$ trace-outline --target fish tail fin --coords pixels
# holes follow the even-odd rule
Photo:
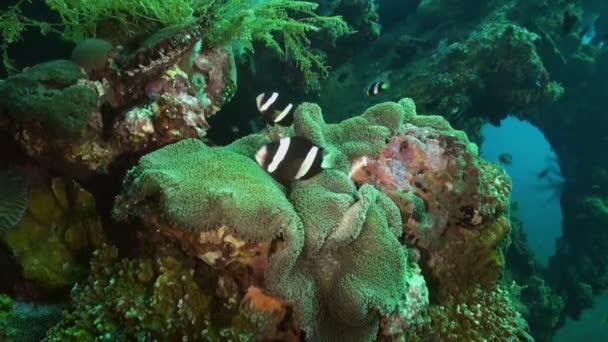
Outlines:
[[[384,83],[383,81],[382,88],[383,90],[387,90],[391,88],[391,82],[389,81],[385,81]]]

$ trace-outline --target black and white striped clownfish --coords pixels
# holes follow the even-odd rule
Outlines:
[[[266,123],[272,126],[276,124],[283,126],[290,126],[293,122],[293,112],[295,108],[293,104],[283,100],[280,96],[278,92],[273,92],[271,93],[261,93],[256,98],[256,103],[258,111],[261,113],[263,118]]]
[[[374,96],[386,90],[390,89],[390,82],[382,81],[375,81],[368,85],[368,86],[365,91],[368,96]]]
[[[255,158],[259,165],[272,175],[275,179],[284,184],[289,184],[291,181],[304,180],[311,178],[321,172],[324,168],[324,150],[320,147],[315,145],[307,138],[295,136],[283,138],[278,141],[265,145],[257,151]]]

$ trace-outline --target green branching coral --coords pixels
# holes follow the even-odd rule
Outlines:
[[[5,11],[0,13],[0,36],[2,36],[2,40],[0,43],[0,50],[2,50],[2,58],[3,64],[9,73],[12,73],[16,71],[14,66],[8,55],[8,46],[21,40],[23,32],[28,28],[33,27],[39,29],[41,34],[45,35],[54,29],[52,24],[47,22],[35,20],[23,15],[21,8],[21,5],[27,1],[25,0],[20,0],[17,4],[11,6]]]
[[[260,41],[278,54],[281,58],[293,60],[297,66],[303,73],[309,87],[314,88],[319,87],[319,76],[326,77],[329,71],[322,52],[310,49],[310,41],[306,33],[326,29],[333,35],[338,37],[349,33],[349,29],[345,22],[339,17],[326,17],[317,15],[314,11],[318,7],[317,3],[306,1],[265,0],[223,0],[224,5],[220,6],[218,14],[219,21],[213,28],[209,36],[213,45],[223,45],[231,43],[241,44],[247,51],[253,51],[252,41]],[[282,36],[282,42],[277,40],[277,35]]]
[[[214,1],[210,0],[150,0],[144,1],[116,0],[96,1],[92,2],[88,0],[46,0],[47,5],[61,16],[62,24],[64,28],[63,37],[69,40],[77,42],[89,37],[99,36],[111,26],[117,36],[130,36],[148,34],[161,27],[191,21],[198,15],[205,12]]]
[[[253,52],[253,41],[260,41],[275,52],[283,59],[292,59],[303,74],[309,88],[318,88],[319,78],[327,76],[329,70],[323,53],[311,48],[308,33],[326,29],[333,37],[343,36],[351,31],[341,17],[331,17],[319,16],[314,12],[318,4],[307,1],[275,0],[155,0],[145,1],[113,0],[92,2],[87,0],[46,0],[47,5],[60,16],[61,21],[53,24],[35,21],[23,15],[18,4],[6,12],[0,13],[0,30],[4,36],[1,44],[5,57],[5,66],[9,67],[9,60],[5,50],[9,45],[19,40],[27,26],[37,26],[45,33],[52,30],[66,40],[78,42],[91,37],[97,37],[122,40],[126,37],[141,37],[152,33],[160,28],[176,24],[199,22],[210,29],[206,34],[211,46],[239,45],[249,52]]]

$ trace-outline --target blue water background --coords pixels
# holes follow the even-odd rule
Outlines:
[[[513,185],[512,200],[519,202],[519,209],[513,212],[523,223],[523,227],[528,237],[529,244],[535,252],[538,260],[542,265],[547,265],[548,259],[555,251],[555,241],[561,235],[562,215],[559,198],[559,177],[553,176],[553,182],[537,177],[538,173],[551,165],[559,172],[559,169],[555,162],[555,156],[541,131],[529,123],[512,117],[502,120],[500,127],[488,124],[483,127],[482,132],[484,141],[481,147],[481,153],[484,158],[491,161],[498,162],[498,158],[501,153],[508,153],[512,155],[512,165],[502,165],[511,177]],[[567,318],[563,327],[558,331],[551,342],[566,342],[579,341],[585,339],[589,341],[608,341],[608,292],[596,297],[593,308],[585,310],[578,321]]]
[[[511,213],[522,220],[524,230],[528,237],[529,244],[535,252],[539,262],[547,266],[549,256],[554,255],[556,239],[561,236],[562,218],[562,213],[560,205],[560,179],[556,173],[552,172],[552,181],[544,177],[539,179],[538,174],[550,165],[555,171],[559,172],[559,166],[555,163],[556,157],[541,131],[529,123],[512,117],[508,117],[502,121],[500,127],[487,124],[481,129],[484,140],[481,147],[481,154],[487,160],[497,162],[500,154],[507,153],[512,155],[512,165],[502,165],[512,179],[513,186],[511,200],[518,202],[520,208]]]

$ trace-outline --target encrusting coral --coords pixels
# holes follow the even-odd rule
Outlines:
[[[498,279],[504,266],[504,256],[501,248],[509,230],[508,211],[510,181],[504,172],[477,157],[477,147],[469,142],[465,135],[452,129],[443,118],[436,116],[420,116],[410,115],[399,133],[392,137],[378,155],[371,157],[364,157],[357,160],[353,169],[353,178],[356,182],[374,184],[388,194],[400,207],[404,220],[404,230],[409,240],[422,251],[435,275],[445,279],[446,286],[462,286],[468,283],[479,283],[492,284]],[[402,100],[402,105],[416,113],[411,101]]]
[[[489,291],[475,287],[469,290],[454,294],[442,300],[440,304],[431,306],[429,313],[430,319],[428,325],[422,326],[415,337],[409,340],[416,341],[440,340],[445,341],[480,341],[486,339],[500,341],[535,341],[527,332],[527,323],[518,312],[514,310],[506,291],[499,287]]]
[[[96,251],[91,261],[91,272],[88,280],[74,287],[72,291],[74,306],[73,310],[64,314],[60,323],[48,333],[46,341],[87,340],[149,340],[153,339],[170,340],[206,341],[219,340],[249,340],[252,335],[246,320],[223,327],[212,325],[212,319],[217,322],[217,310],[212,310],[214,291],[212,286],[201,287],[198,283],[201,275],[192,268],[192,263],[179,256],[142,257],[130,260],[118,258],[118,251],[114,246],[105,245]]]

